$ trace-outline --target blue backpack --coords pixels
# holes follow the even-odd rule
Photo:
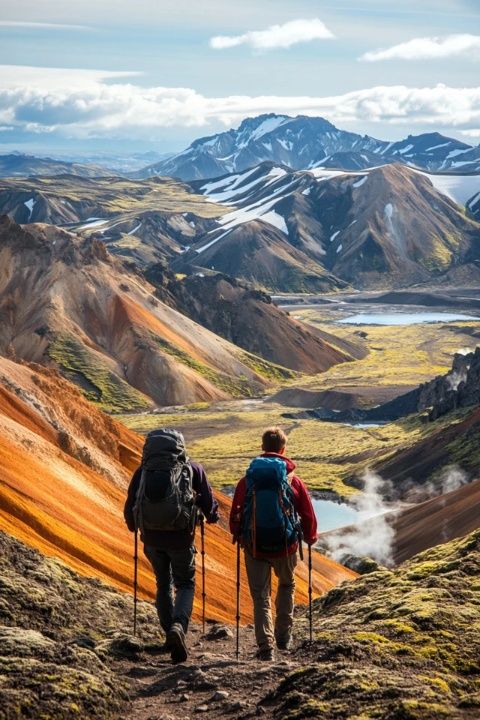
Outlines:
[[[294,506],[294,494],[287,478],[286,464],[282,459],[274,457],[257,457],[251,463],[246,473],[246,494],[241,523],[241,535],[243,543],[251,552],[254,557],[259,554],[266,556],[273,555],[286,551],[289,546],[301,539],[301,535],[299,519]]]

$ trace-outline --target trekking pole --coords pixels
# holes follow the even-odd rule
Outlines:
[[[239,657],[239,637],[240,615],[240,542],[238,537],[237,540],[237,551],[236,574],[236,659],[238,663]]]
[[[314,642],[313,641],[313,628],[312,605],[312,547],[309,543],[308,548],[308,584],[309,606],[309,633],[310,643]]]
[[[205,635],[205,616],[206,602],[205,579],[205,536],[204,517],[203,513],[200,513],[201,544],[202,575],[202,627],[203,635]]]
[[[134,602],[133,625],[133,633],[136,637],[137,625],[137,593],[138,565],[138,530],[139,529],[135,528],[134,539],[134,580],[133,584],[134,594]]]

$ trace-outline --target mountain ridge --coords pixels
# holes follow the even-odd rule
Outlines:
[[[235,265],[242,268],[241,278],[255,281],[262,266],[259,262],[248,265],[249,253],[242,253],[254,233],[257,247],[262,241],[271,246],[273,237],[290,245],[293,252],[304,255],[303,266],[321,268],[332,289],[342,287],[341,283],[353,284],[357,288],[400,287],[436,279],[453,273],[479,275],[480,241],[480,225],[459,203],[474,190],[477,176],[470,176],[453,190],[443,176],[441,180],[398,163],[355,172],[325,170],[293,171],[267,162],[241,173],[233,173],[213,181],[192,183],[195,190],[204,193],[212,200],[229,208],[217,221],[217,225],[190,247],[177,263],[181,265],[203,266],[233,275],[231,258],[235,257]],[[262,282],[268,287],[269,279],[264,277]]]
[[[136,173],[134,177],[145,178],[156,174],[173,176],[185,180],[195,180],[217,177],[228,172],[241,172],[263,161],[283,163],[296,170],[318,167],[338,167],[346,169],[372,167],[379,164],[399,162],[430,170],[461,170],[480,171],[480,148],[436,133],[426,133],[416,136],[410,135],[402,141],[390,142],[338,129],[325,118],[299,115],[295,117],[271,113],[243,119],[238,128],[196,139],[188,148],[164,161],[151,165]]]

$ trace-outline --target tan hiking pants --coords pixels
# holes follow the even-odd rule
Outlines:
[[[254,621],[256,640],[260,649],[274,648],[274,640],[278,642],[287,642],[290,636],[293,623],[293,618],[295,583],[295,568],[297,564],[297,552],[285,557],[268,559],[256,559],[245,549],[245,564],[249,585],[254,607]],[[278,579],[278,588],[275,603],[276,612],[275,627],[273,625],[271,607],[271,572],[272,568]]]

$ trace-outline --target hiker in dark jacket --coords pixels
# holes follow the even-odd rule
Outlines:
[[[151,564],[156,578],[156,606],[161,626],[166,634],[165,651],[170,652],[174,663],[181,662],[187,659],[186,635],[193,607],[195,584],[195,524],[184,530],[163,530],[141,529],[141,539],[144,544],[144,552]],[[205,516],[207,523],[216,523],[218,519],[218,504],[214,497],[204,469],[201,465],[188,459],[185,448],[183,436],[175,431],[157,431],[170,433],[178,444],[180,453],[176,459],[191,467],[191,484],[195,498],[195,505]],[[142,471],[145,464],[145,449],[143,463],[134,473],[129,486],[124,511],[125,522],[131,532],[135,532],[135,503],[141,483]]]
[[[230,517],[230,528],[234,541],[241,542],[244,546],[245,565],[254,608],[254,617],[255,633],[258,646],[257,658],[268,661],[273,659],[274,641],[280,650],[290,649],[293,619],[295,581],[295,568],[297,564],[298,539],[277,552],[265,554],[254,552],[242,536],[242,518],[245,508],[247,496],[247,482],[244,476],[237,485],[233,500]],[[300,519],[303,538],[308,545],[313,545],[317,538],[317,522],[309,494],[303,482],[294,473],[296,464],[285,455],[286,435],[280,428],[269,428],[262,437],[263,458],[279,458],[286,464],[287,478],[293,492],[293,505]],[[271,604],[271,572],[272,568],[278,579],[275,626],[272,621]]]

